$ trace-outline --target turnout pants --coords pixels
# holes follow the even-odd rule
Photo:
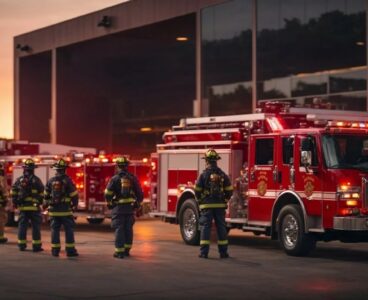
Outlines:
[[[115,229],[115,252],[120,253],[129,252],[132,247],[133,239],[133,226],[135,222],[134,214],[112,214],[112,228]]]
[[[51,242],[52,250],[58,252],[59,252],[61,248],[60,237],[60,230],[62,225],[63,225],[65,233],[65,249],[67,253],[73,253],[76,251],[75,247],[74,230],[74,226],[75,224],[73,216],[58,216],[56,217],[51,217]]]
[[[3,241],[5,239],[4,232],[4,228],[7,221],[7,214],[4,207],[0,207],[0,241]]]
[[[202,209],[199,224],[201,225],[200,244],[200,253],[203,254],[208,255],[209,250],[210,246],[210,238],[211,232],[212,220],[214,220],[216,225],[218,241],[218,249],[219,253],[227,253],[228,245],[226,224],[225,221],[225,209],[221,208],[212,208],[208,209]]]
[[[29,223],[30,222],[31,222],[32,228],[32,244],[34,249],[40,248],[42,244],[41,241],[41,230],[40,232],[42,220],[41,213],[38,211],[21,211],[19,216],[18,233],[18,244],[19,248],[26,248],[27,242],[27,230]]]

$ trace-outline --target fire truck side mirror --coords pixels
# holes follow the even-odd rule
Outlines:
[[[312,152],[310,151],[301,151],[301,162],[302,166],[306,167],[307,168],[311,165],[312,161]]]

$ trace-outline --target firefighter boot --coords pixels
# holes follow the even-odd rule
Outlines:
[[[202,253],[200,253],[198,257],[200,258],[204,258],[207,259],[208,258],[208,254]]]
[[[130,256],[130,249],[125,249],[124,252],[124,256]]]
[[[57,257],[59,256],[60,249],[57,249],[53,248],[52,251],[52,256]]]
[[[65,252],[67,252],[67,257],[75,257],[79,256],[79,255],[76,249],[74,248],[70,249],[69,249]]]
[[[33,246],[33,252],[41,252],[45,250],[40,246]]]
[[[124,257],[124,253],[122,252],[115,252],[113,255],[113,257],[121,259],[125,258]]]
[[[220,253],[220,257],[221,259],[228,258],[230,257],[228,253],[226,252],[222,252],[224,253]]]

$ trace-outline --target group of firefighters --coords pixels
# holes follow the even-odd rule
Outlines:
[[[55,176],[48,180],[45,186],[35,174],[36,163],[30,158],[23,163],[23,174],[12,185],[10,194],[13,206],[19,210],[18,239],[18,246],[20,251],[24,251],[27,246],[27,229],[30,222],[32,226],[32,248],[33,252],[43,251],[41,239],[41,208],[47,209],[50,217],[51,235],[51,255],[58,257],[61,249],[60,236],[60,231],[62,224],[65,232],[65,250],[68,257],[79,256],[75,247],[74,230],[74,223],[73,211],[78,207],[78,192],[72,180],[66,173],[68,165],[66,161],[61,159],[51,166],[56,172]],[[217,228],[218,242],[218,249],[220,258],[228,258],[228,244],[225,220],[225,211],[227,207],[227,202],[232,194],[232,187],[229,177],[216,165],[220,157],[215,150],[209,149],[205,154],[206,168],[196,181],[195,192],[201,214],[199,221],[201,230],[200,239],[200,258],[208,258],[210,243],[210,236],[212,221],[214,220]],[[139,182],[135,176],[128,171],[129,160],[125,157],[120,157],[116,159],[117,174],[111,178],[105,190],[105,197],[108,208],[112,210],[112,227],[115,231],[115,250],[113,256],[117,258],[123,258],[129,256],[133,241],[133,226],[135,222],[135,211],[140,209],[143,198],[143,193]],[[0,163],[0,243],[6,243],[7,239],[4,235],[4,228],[6,221],[6,213],[5,209],[8,197],[3,167]]]

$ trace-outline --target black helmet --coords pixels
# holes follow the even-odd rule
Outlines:
[[[62,170],[67,168],[68,166],[67,162],[63,159],[59,159],[57,162],[52,165],[52,168],[58,170]]]
[[[29,158],[27,159],[26,159],[24,163],[23,168],[27,170],[32,170],[38,167],[35,164],[34,160],[30,158]]]
[[[216,161],[222,158],[218,155],[218,153],[213,149],[209,149],[205,154],[205,156],[201,159],[205,159],[207,161]]]
[[[119,156],[116,160],[116,165],[119,167],[125,167],[129,165],[129,163],[130,163],[128,158],[124,156],[120,157]]]

